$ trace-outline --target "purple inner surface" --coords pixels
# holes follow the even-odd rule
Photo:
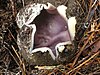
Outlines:
[[[46,10],[42,10],[40,15],[39,15],[35,18],[34,22],[36,26],[36,30],[34,42],[34,48],[46,47],[50,47],[48,48],[52,49],[52,50],[55,55],[55,47],[58,43],[65,42],[69,40],[70,40],[70,35],[68,30],[67,23],[64,19],[65,18],[61,18],[63,17],[58,14],[59,13],[49,14]]]

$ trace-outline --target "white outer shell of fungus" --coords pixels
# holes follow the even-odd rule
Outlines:
[[[24,26],[25,25],[30,27],[30,25],[33,29],[32,38],[31,36],[32,39],[30,44],[31,44],[30,51],[32,51],[33,54],[34,53],[38,51],[45,52],[45,51],[49,51],[50,54],[53,59],[55,60],[56,57],[57,59],[58,56],[59,55],[58,51],[59,50],[60,53],[61,52],[63,51],[61,49],[60,51],[59,49],[64,46],[61,45],[65,44],[64,45],[67,43],[68,45],[68,42],[58,43],[55,48],[56,50],[56,55],[58,55],[55,57],[55,56],[51,51],[51,49],[47,47],[38,48],[33,50],[33,52],[31,49],[33,49],[34,39],[34,35],[36,31],[36,27],[35,24],[30,24],[36,17],[37,16],[42,12],[40,11],[44,9],[43,8],[47,10],[49,13],[49,10],[52,10],[57,9],[58,13],[66,20],[66,24],[67,22],[66,11],[67,7],[63,5],[57,7],[57,8],[51,4],[49,3],[46,4],[48,5],[42,4],[38,4],[40,3],[34,4],[36,3],[29,5],[20,10],[16,17],[16,21],[19,28],[21,29],[23,25]],[[75,26],[76,22],[75,18],[70,19],[68,21],[68,28],[71,35],[71,36],[72,41],[75,35]],[[74,21],[73,25],[71,21],[72,21],[72,19],[74,20]],[[57,49],[58,48],[58,50]]]

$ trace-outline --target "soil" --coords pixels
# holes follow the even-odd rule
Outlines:
[[[100,75],[100,11],[99,9],[100,1],[98,0],[95,2],[92,0],[70,0],[0,0],[0,75],[17,75],[15,74],[22,75],[44,75],[83,75]],[[67,6],[67,13],[66,13],[68,18],[72,16],[75,16],[77,21],[76,30],[76,34],[75,39],[73,43],[74,45],[73,47],[75,50],[73,58],[70,58],[71,61],[67,63],[65,62],[59,65],[52,69],[38,69],[33,66],[33,65],[26,63],[26,62],[23,58],[19,52],[19,50],[18,46],[16,42],[17,40],[17,36],[19,29],[16,23],[16,19],[15,21],[16,15],[20,9],[29,4],[34,2],[37,3],[45,3],[49,2],[56,6],[63,5]],[[76,60],[77,62],[74,61]],[[89,38],[90,36],[90,40]],[[78,60],[77,58],[78,56]]]

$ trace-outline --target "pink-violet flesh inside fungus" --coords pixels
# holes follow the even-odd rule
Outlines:
[[[39,15],[35,18],[33,22],[34,22],[36,26],[36,30],[34,38],[34,48],[47,47],[49,47],[51,49],[55,56],[56,56],[56,52],[55,47],[58,43],[69,41],[71,40],[70,35],[68,29],[67,21],[58,13],[56,9],[55,9],[56,12],[53,11],[55,10],[52,11],[51,9],[51,12],[55,12],[53,13],[49,13],[47,10],[43,9],[40,14],[41,15]]]

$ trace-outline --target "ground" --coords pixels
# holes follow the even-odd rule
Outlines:
[[[0,75],[6,74],[7,75],[13,75],[18,74],[25,75],[29,74],[36,75],[100,75],[100,11],[99,7],[100,5],[100,1],[98,0],[59,0],[0,0]],[[25,61],[19,52],[19,49],[17,43],[16,44],[17,38],[17,34],[19,29],[15,21],[16,15],[20,9],[24,7],[24,6],[34,2],[39,3],[44,3],[49,2],[56,6],[58,6],[62,4],[68,7],[66,11],[68,12],[66,13],[68,18],[72,16],[75,16],[77,21],[76,29],[76,33],[73,46],[75,50],[73,58],[69,58],[71,59],[71,61],[67,63],[65,62],[56,66],[55,68],[51,69],[37,69],[33,66],[25,62]]]

